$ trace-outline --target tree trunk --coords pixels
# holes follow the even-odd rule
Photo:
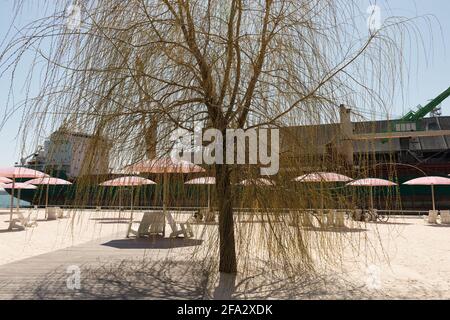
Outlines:
[[[216,183],[217,191],[220,196],[218,197],[219,213],[219,227],[220,245],[219,243],[220,256],[219,271],[226,273],[237,273],[237,267],[235,243],[234,227],[231,188],[229,166],[225,164],[216,164]]]

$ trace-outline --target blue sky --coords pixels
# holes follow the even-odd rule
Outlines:
[[[448,50],[450,50],[450,20],[447,16],[450,12],[450,1],[446,0],[388,0],[372,1],[360,0],[362,12],[370,4],[375,3],[381,7],[382,19],[394,15],[410,17],[429,15],[435,20],[432,24],[433,33],[423,30],[422,36],[427,48],[426,53],[420,52],[405,52],[406,55],[415,57],[413,67],[408,74],[408,85],[404,92],[405,99],[397,98],[395,104],[392,108],[393,115],[400,115],[419,104],[423,104],[450,86],[450,60]],[[19,160],[21,151],[26,154],[32,152],[35,146],[29,145],[26,150],[22,150],[20,141],[18,137],[20,121],[23,113],[19,110],[11,116],[0,131],[0,166],[10,166]],[[12,22],[14,0],[0,0],[0,52],[4,47],[3,41]],[[18,20],[14,22],[18,27],[43,15],[45,8],[39,5],[40,1],[28,0]],[[14,102],[16,103],[23,99],[24,95],[23,89],[19,84],[26,79],[28,66],[24,64],[18,71],[16,75],[16,85],[14,89]],[[10,82],[8,78],[1,78],[0,83],[0,122],[3,117],[8,96]],[[442,104],[443,115],[450,115],[450,99]],[[37,88],[38,83],[32,85],[32,90]],[[412,50],[408,47],[404,50]]]

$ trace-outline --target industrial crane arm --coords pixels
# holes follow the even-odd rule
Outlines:
[[[450,87],[442,93],[431,101],[426,106],[422,107],[416,111],[411,111],[409,112],[399,120],[403,121],[417,121],[423,118],[429,113],[431,112],[441,103],[448,97],[450,96]]]

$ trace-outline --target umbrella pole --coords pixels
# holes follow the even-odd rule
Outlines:
[[[163,209],[164,215],[166,214],[167,210],[167,202],[168,184],[168,177],[166,171],[163,176]]]
[[[19,212],[20,210],[20,200],[21,194],[20,196],[21,191],[19,188],[17,194],[18,194],[17,201],[16,212]]]
[[[163,179],[163,211],[164,217],[166,217],[167,209],[167,202],[168,184],[168,177],[167,172],[164,172]],[[163,236],[165,236],[165,223],[164,221],[163,228]]]
[[[208,193],[208,212],[212,211],[211,210],[211,199],[210,190],[210,186],[208,183],[208,191],[207,189]]]
[[[436,210],[435,205],[435,200],[434,189],[434,185],[431,185],[432,197],[432,201],[433,211],[434,211]]]
[[[130,220],[132,223],[133,219],[133,211],[134,191],[133,187],[131,187],[131,204],[130,208],[131,212]]]
[[[374,206],[373,192],[373,188],[371,185],[370,190],[370,205],[373,212]]]
[[[321,180],[320,185],[320,198],[321,196],[320,209],[322,210],[324,209],[324,205],[323,192],[323,185]]]
[[[122,190],[120,185],[119,187],[119,213],[121,213],[122,209]]]
[[[48,207],[49,191],[49,184],[47,184],[46,190],[46,194],[45,209],[45,219],[49,218],[48,217]]]
[[[13,175],[13,180],[11,193],[10,204],[10,221],[9,230],[13,229],[12,228],[13,213],[14,205],[14,198],[15,182],[15,178]]]

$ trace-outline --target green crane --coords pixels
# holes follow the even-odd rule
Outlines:
[[[394,131],[414,131],[418,130],[418,121],[424,118],[428,114],[437,108],[444,100],[450,96],[450,87],[438,96],[432,100],[425,106],[419,106],[419,109],[414,111],[412,110],[410,111],[400,119],[395,122]]]

